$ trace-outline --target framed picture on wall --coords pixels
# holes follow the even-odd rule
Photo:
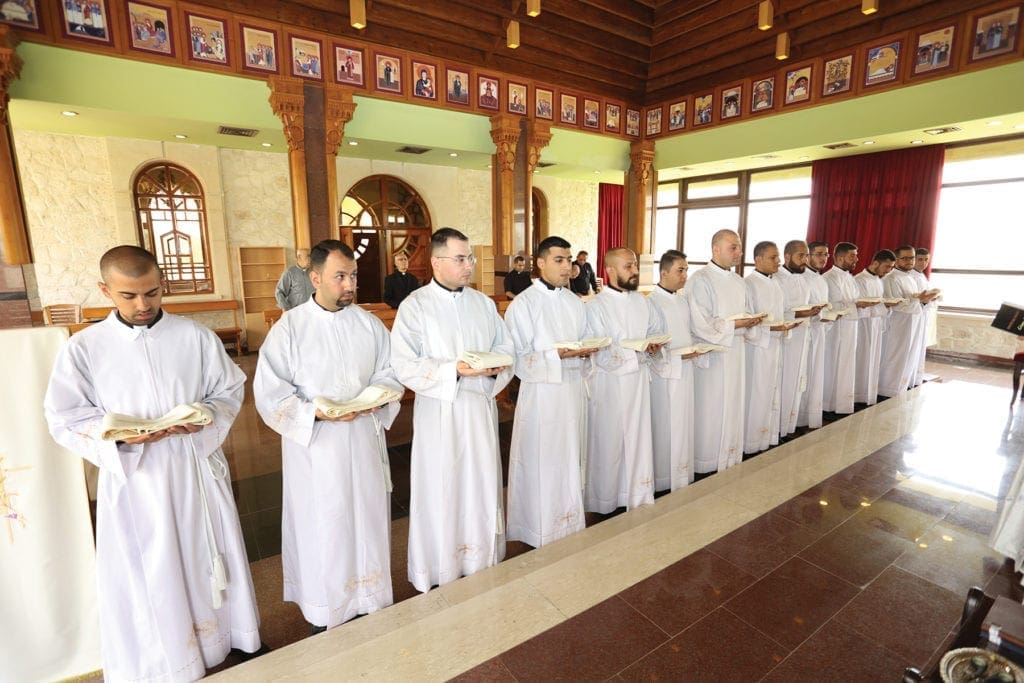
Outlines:
[[[604,130],[608,132],[621,132],[621,105],[613,103],[606,103],[605,108]]]
[[[952,66],[953,47],[956,28],[955,23],[936,29],[923,32],[918,34],[913,59],[913,76],[944,70]]]
[[[786,72],[785,83],[785,88],[784,105],[790,105],[806,101],[810,99],[811,91],[811,81],[813,74],[813,68],[810,64]]]
[[[364,52],[362,48],[349,45],[334,43],[335,63],[335,79],[337,83],[361,87],[365,86]]]
[[[648,109],[646,112],[646,117],[645,134],[649,137],[660,135],[662,131],[662,110],[661,106],[656,108]]]
[[[226,28],[224,20],[200,15],[186,11],[185,16],[186,28],[189,38],[189,59],[196,62],[224,65],[230,65],[230,58],[226,42]]]
[[[471,83],[468,70],[446,67],[446,100],[450,103],[468,106],[470,102],[470,91]]]
[[[720,120],[725,120],[739,117],[741,113],[742,85],[738,84],[724,88],[721,93],[720,112]]]
[[[322,43],[318,40],[290,35],[289,40],[291,55],[291,72],[294,76],[316,80],[323,80],[323,72]]]
[[[600,102],[594,99],[584,98],[583,117],[583,127],[594,130],[600,130]]]
[[[413,96],[419,98],[433,100],[437,100],[436,81],[437,67],[433,64],[421,61],[412,60],[412,76],[415,80],[413,90]]]
[[[1015,50],[1020,30],[1019,21],[1021,8],[1017,5],[991,13],[977,16],[974,21],[973,32],[973,42],[969,56],[971,62],[1010,53]]]
[[[694,126],[698,126],[710,124],[713,118],[713,94],[708,94],[694,97]]]
[[[560,96],[560,122],[564,124],[577,125],[577,96],[563,93]]]
[[[669,105],[668,130],[673,131],[684,129],[686,125],[686,100],[675,102]]]
[[[540,119],[553,120],[553,107],[554,95],[552,90],[541,88],[534,88],[535,106],[535,116]]]
[[[242,24],[240,29],[243,51],[243,69],[267,73],[277,73],[279,69],[278,64],[277,33],[273,31]]]
[[[626,114],[625,133],[629,136],[636,137],[640,137],[640,111],[638,110],[626,108]]]
[[[822,96],[829,96],[851,91],[852,84],[853,62],[854,56],[850,53],[825,61],[823,69],[824,77],[822,91]]]
[[[888,42],[873,46],[867,48],[865,55],[865,71],[864,86],[870,86],[897,80],[899,73],[899,69],[902,40],[893,40]]]
[[[507,104],[508,112],[513,114],[526,115],[527,111],[527,85],[509,81],[508,85]]]
[[[127,18],[129,30],[129,45],[131,49],[148,52],[170,55],[174,54],[173,40],[169,8],[137,2],[128,1],[127,6]]]
[[[751,95],[751,113],[756,113],[771,110],[774,106],[774,92],[775,76],[763,77],[752,82]]]
[[[402,61],[401,57],[389,54],[375,53],[375,90],[379,91],[399,94],[402,93]]]
[[[477,103],[480,108],[492,110],[499,110],[499,82],[497,78],[491,76],[479,75],[477,79]]]
[[[6,23],[23,30],[42,32],[42,27],[37,0],[5,0],[0,3],[0,23]]]
[[[62,17],[61,26],[63,35],[70,38],[80,39],[109,44],[112,43],[110,23],[110,15],[106,0],[85,0],[81,2],[61,2]],[[38,10],[34,13],[38,21]]]

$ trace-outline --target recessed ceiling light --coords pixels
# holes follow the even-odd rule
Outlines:
[[[987,122],[986,126],[999,126],[1003,124],[1004,123],[1000,120],[994,120]]]
[[[177,139],[187,139],[188,136],[184,134],[176,134],[173,136]]]
[[[65,110],[61,112],[62,115],[68,117],[74,117],[78,116],[78,112],[70,110]]]
[[[918,140],[913,140],[912,139],[911,144],[923,144],[923,140],[917,139]]]
[[[273,144],[268,142],[265,142],[261,143],[261,146],[266,147],[271,147],[272,145]]]
[[[452,152],[448,155],[452,158],[456,158],[458,157],[458,153],[454,152]]]
[[[358,141],[354,140],[349,140],[348,143],[351,146],[358,146]]]
[[[866,140],[861,144],[866,145],[871,145],[875,144],[875,141],[873,140]]]
[[[1014,124],[1014,129],[1024,129],[1024,123]]]
[[[593,173],[595,174],[599,174],[602,172],[599,170],[594,170]]]
[[[808,155],[798,156],[798,160],[806,160],[810,158],[807,156]]]

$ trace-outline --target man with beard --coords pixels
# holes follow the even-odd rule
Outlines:
[[[744,428],[743,411],[745,388],[745,354],[743,334],[736,332],[761,323],[762,317],[751,315],[746,306],[746,290],[743,279],[731,269],[743,260],[742,246],[738,233],[724,228],[714,234],[712,240],[712,261],[690,277],[686,292],[694,341],[724,346],[727,350],[710,354],[707,368],[695,368],[695,395],[701,399],[695,401],[694,422],[695,427],[694,468],[696,475],[705,475],[720,471],[739,463],[742,458]]]
[[[818,311],[811,319],[808,334],[808,344],[805,391],[801,397],[797,421],[797,427],[819,428],[823,425],[822,414],[825,346],[828,333],[834,323],[821,317],[821,311],[828,303],[828,287],[821,274],[829,258],[829,250],[826,242],[814,241],[808,244],[808,257],[807,266],[802,276],[809,286],[809,304],[820,304]]]
[[[283,503],[282,508],[282,557],[285,601],[296,602],[314,634],[393,604],[390,569],[390,478],[382,429],[389,428],[400,408],[397,400],[377,409],[330,417],[313,404],[315,398],[350,401],[369,386],[382,386],[403,393],[390,364],[390,337],[378,318],[354,304],[358,266],[350,246],[337,240],[323,240],[311,250],[313,298],[285,313],[269,332],[260,352],[253,388],[256,407],[266,424],[282,436]]]
[[[468,238],[455,228],[441,228],[431,236],[432,281],[409,295],[399,307],[392,331],[392,365],[399,380],[416,393],[413,418],[408,579],[422,593],[493,565],[505,556],[502,471],[499,448],[496,395],[507,385],[513,373],[510,366],[475,369],[458,357],[464,352],[486,352],[511,355],[516,349],[492,299],[467,286],[476,264]]]
[[[539,547],[580,530],[585,526],[581,469],[585,461],[586,419],[585,398],[581,372],[593,348],[570,349],[557,344],[583,340],[586,330],[586,305],[567,288],[572,260],[569,241],[553,235],[538,244],[537,259],[539,277],[509,305],[504,319],[516,348],[515,372],[521,381],[512,434],[508,481],[508,538]]]
[[[664,332],[660,315],[647,298],[638,292],[639,273],[636,255],[628,248],[615,248],[605,254],[605,286],[587,305],[587,337],[611,337],[613,343],[595,354],[595,367],[589,389],[585,508],[590,512],[607,513],[624,506],[629,509],[653,502],[653,461],[650,398],[650,354],[660,353],[661,345],[650,344],[642,352],[623,347],[621,341],[640,339]]]
[[[891,397],[906,390],[912,386],[920,359],[919,344],[925,328],[921,323],[925,305],[935,297],[921,290],[920,285],[911,273],[914,269],[916,256],[914,246],[902,245],[895,252],[896,260],[894,269],[883,278],[884,296],[888,298],[901,298],[902,302],[892,308],[882,350],[878,390],[880,396]]]
[[[805,320],[805,324],[794,327],[782,338],[780,385],[780,440],[796,431],[800,403],[807,383],[807,357],[810,334],[809,320],[821,310],[821,306],[814,306],[810,300],[810,283],[803,275],[807,267],[808,247],[804,241],[794,240],[786,244],[784,250],[784,265],[774,274],[774,279],[782,290],[784,315],[786,320]]]
[[[860,316],[858,320],[858,341],[856,357],[855,402],[870,405],[877,403],[879,372],[883,339],[889,313],[887,305],[879,305],[860,310]],[[884,288],[882,278],[894,267],[895,255],[889,250],[880,250],[873,258],[869,266],[854,277],[861,298],[872,298],[879,299],[884,297]]]

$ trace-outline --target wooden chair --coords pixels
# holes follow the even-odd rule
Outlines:
[[[44,325],[68,325],[82,323],[82,315],[81,306],[76,304],[57,304],[44,307],[43,311]]]
[[[269,330],[274,323],[281,318],[283,311],[277,308],[265,310],[263,313],[266,325]]]
[[[359,303],[358,305],[365,310],[369,312],[373,312],[382,311],[392,310],[387,303],[379,302],[373,302],[369,303]]]

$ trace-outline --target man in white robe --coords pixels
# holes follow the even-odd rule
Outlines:
[[[99,467],[97,498],[97,580],[104,676],[107,680],[152,680],[189,681],[203,677],[206,669],[222,662],[233,647],[250,653],[260,649],[259,620],[244,542],[221,446],[241,405],[245,376],[228,357],[214,332],[190,320],[161,311],[161,274],[154,256],[136,245],[111,248],[102,258],[100,290],[115,304],[115,310],[104,320],[72,336],[56,360],[43,408],[54,440]],[[102,440],[102,420],[109,412],[155,420],[178,406],[198,402],[213,418],[206,426],[177,426],[121,441]]]
[[[860,309],[858,321],[858,342],[856,358],[856,373],[854,399],[856,403],[873,405],[877,402],[879,370],[880,366],[882,346],[889,313],[887,306],[883,304]],[[854,277],[861,298],[880,299],[884,297],[884,289],[882,279],[894,266],[895,256],[891,250],[880,250],[873,258],[869,266]]]
[[[738,331],[761,323],[762,317],[752,316],[746,305],[746,290],[743,279],[732,270],[743,258],[742,244],[737,233],[731,230],[720,230],[712,237],[712,261],[689,278],[685,293],[689,305],[694,341],[724,346],[727,350],[710,354],[707,368],[697,367],[694,373],[695,400],[694,421],[694,475],[707,475],[737,465],[742,459],[744,430],[745,354],[743,333]]]
[[[856,375],[856,361],[859,309],[880,304],[857,301],[860,297],[857,285],[853,278],[852,272],[858,261],[858,251],[856,245],[842,241],[834,248],[834,265],[823,277],[828,286],[829,299],[833,312],[847,311],[834,324],[827,339],[825,355],[825,370],[823,390],[823,411],[839,414],[850,414],[854,412],[854,394]]]
[[[823,424],[822,415],[823,392],[825,368],[825,347],[829,333],[835,322],[822,318],[822,310],[828,303],[828,287],[822,275],[829,258],[829,248],[824,242],[814,241],[808,244],[808,259],[807,266],[802,276],[807,282],[809,290],[809,304],[821,305],[810,321],[807,358],[806,385],[800,401],[797,423],[798,427],[820,428]]]
[[[260,352],[253,388],[256,407],[266,424],[282,435],[282,560],[285,600],[297,603],[314,633],[393,604],[390,565],[390,477],[383,429],[389,428],[400,407],[397,401],[375,409],[330,418],[312,403],[317,397],[341,402],[353,399],[369,386],[380,386],[399,393],[403,391],[390,366],[390,338],[380,319],[353,304],[358,270],[351,247],[337,240],[326,240],[312,248],[311,279],[315,292],[309,300],[287,311],[270,330]]]
[[[515,412],[510,451],[508,485],[508,538],[539,547],[585,528],[583,501],[583,473],[586,439],[586,402],[581,371],[595,349],[558,347],[559,342],[577,342],[585,338],[586,324],[585,304],[568,288],[572,261],[571,244],[559,237],[551,236],[540,242],[536,256],[540,276],[509,305],[504,318],[515,346],[515,372],[521,382]]]
[[[924,306],[924,314],[922,318],[923,331],[919,345],[919,359],[913,380],[913,386],[918,386],[924,382],[924,372],[927,348],[937,343],[937,329],[938,293],[930,295],[928,302]],[[928,249],[919,246],[915,251],[915,263],[913,271],[910,273],[915,279],[922,291],[931,291],[931,285],[925,272],[929,265],[931,257]]]
[[[651,403],[655,485],[655,491],[673,490],[686,486],[694,480],[694,402],[693,369],[696,365],[706,366],[709,360],[706,353],[693,352],[682,354],[677,351],[693,345],[689,304],[682,292],[689,272],[685,253],[668,249],[659,261],[659,282],[648,298],[659,311],[671,340],[666,346],[667,353],[655,358],[652,364]]]
[[[783,292],[784,320],[804,322],[792,328],[781,340],[780,360],[781,364],[780,383],[780,441],[796,431],[800,402],[807,384],[807,360],[810,332],[810,320],[822,309],[810,303],[810,285],[804,274],[809,254],[807,244],[801,240],[792,240],[784,246],[784,266],[776,272],[773,278]]]
[[[879,396],[892,397],[906,390],[912,386],[920,358],[919,343],[924,331],[922,320],[925,304],[933,298],[924,293],[911,273],[915,262],[915,250],[913,246],[903,245],[895,250],[896,266],[883,280],[884,295],[888,298],[901,298],[903,302],[890,309],[891,314],[883,345],[879,378]]]
[[[753,250],[755,269],[744,279],[748,309],[758,312],[765,312],[769,315],[762,324],[748,328],[745,333],[746,348],[745,353],[745,414],[744,455],[753,455],[779,443],[781,399],[781,340],[797,322],[785,322],[784,293],[773,277],[779,271],[780,260],[778,248],[773,242],[764,241],[757,244]]]
[[[611,337],[613,343],[594,354],[594,372],[589,380],[588,432],[585,495],[586,511],[609,513],[620,507],[632,508],[653,503],[654,484],[650,397],[650,355],[661,353],[661,344],[650,344],[642,351],[622,347],[620,341],[641,339],[663,333],[663,324],[659,313],[643,295],[636,291],[639,284],[638,262],[634,252],[625,248],[615,248],[605,254],[605,286],[587,303],[587,337]]]
[[[441,228],[431,238],[432,281],[413,292],[400,305],[392,330],[392,364],[399,380],[415,393],[412,452],[408,575],[411,583],[423,592],[498,563],[505,555],[502,467],[500,459],[496,397],[512,377],[512,365],[476,370],[458,357],[465,352],[487,352],[511,355],[515,348],[492,299],[468,286],[475,262],[467,236],[452,228]]]

